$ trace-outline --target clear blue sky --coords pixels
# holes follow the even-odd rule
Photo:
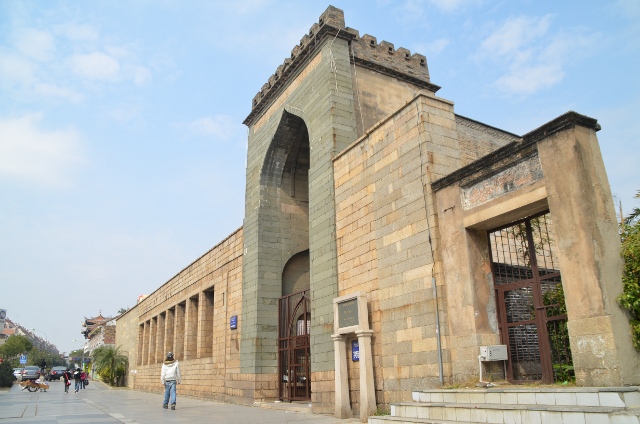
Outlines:
[[[330,3],[294,0],[154,1],[0,1],[0,308],[6,308],[10,319],[43,332],[63,352],[78,347],[83,317],[115,314],[120,307],[134,306],[138,294],[149,294],[243,223],[247,129],[241,124],[249,112],[252,98]],[[432,82],[443,87],[437,94],[454,102],[457,113],[521,135],[571,109],[593,117],[603,126],[598,135],[613,192],[626,211],[639,204],[632,198],[640,186],[640,69],[640,2],[636,0],[604,1],[484,0],[336,0],[331,4],[344,10],[347,26],[427,56]]]

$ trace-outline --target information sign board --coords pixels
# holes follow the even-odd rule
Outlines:
[[[358,340],[352,340],[352,361],[358,361],[360,360],[359,351],[359,344]]]
[[[359,324],[358,315],[358,306],[357,297],[352,299],[348,300],[338,303],[338,320],[339,328],[343,328],[348,327],[355,326]]]
[[[235,315],[230,317],[230,329],[237,329],[237,315]]]

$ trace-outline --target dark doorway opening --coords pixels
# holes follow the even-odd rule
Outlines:
[[[279,399],[285,401],[311,400],[310,355],[310,323],[311,316],[309,290],[304,291],[281,297],[279,301],[279,328],[278,351]]]
[[[524,219],[508,226],[489,231],[489,239],[501,342],[507,345],[509,357],[506,377],[511,381],[524,383],[535,381],[550,382],[575,380],[567,324],[567,315],[561,277],[556,258],[553,225],[549,212]]]

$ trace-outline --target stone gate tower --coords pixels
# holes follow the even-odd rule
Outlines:
[[[506,368],[489,366],[485,371],[517,382],[554,381],[557,366],[574,369],[578,386],[620,386],[640,383],[640,358],[628,338],[628,321],[614,300],[622,289],[620,247],[614,208],[596,135],[600,127],[596,120],[570,111],[522,137],[454,113],[454,103],[434,95],[439,87],[431,83],[425,57],[345,27],[343,12],[330,6],[253,99],[251,112],[244,122],[249,128],[244,226],[207,251],[117,320],[117,341],[130,355],[129,387],[159,392],[157,380],[165,351],[175,352],[185,373],[181,394],[246,403],[278,399],[310,401],[314,413],[336,413],[340,416],[372,414],[371,384],[361,390],[355,340],[370,336],[376,404],[383,405],[411,400],[412,390],[471,380],[479,370],[478,356],[483,346],[506,345],[510,351]],[[335,334],[338,349],[334,349],[333,299],[355,295],[366,300],[369,326],[356,335]],[[338,377],[348,375],[348,395],[336,384],[335,357],[341,359]]]
[[[333,158],[374,124],[421,92],[434,93],[439,87],[430,83],[426,58],[385,42],[378,44],[375,38],[367,35],[360,37],[356,30],[345,27],[343,11],[330,6],[263,87],[253,100],[251,112],[244,122],[249,128],[244,235],[242,309],[241,374],[254,375],[246,397],[261,398],[273,397],[272,391],[283,376],[278,376],[278,302],[281,297],[307,289],[310,303],[310,365],[312,385],[332,384],[334,365],[331,335],[333,326],[332,301],[338,294],[338,283]],[[313,388],[312,393],[315,409],[332,404],[332,399],[317,399],[321,392]]]

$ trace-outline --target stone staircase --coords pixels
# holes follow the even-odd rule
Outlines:
[[[463,423],[513,424],[640,424],[640,387],[590,388],[515,388],[494,387],[485,389],[434,390],[414,391],[412,395],[413,402],[391,404],[391,416],[378,416],[369,418],[369,424]]]

